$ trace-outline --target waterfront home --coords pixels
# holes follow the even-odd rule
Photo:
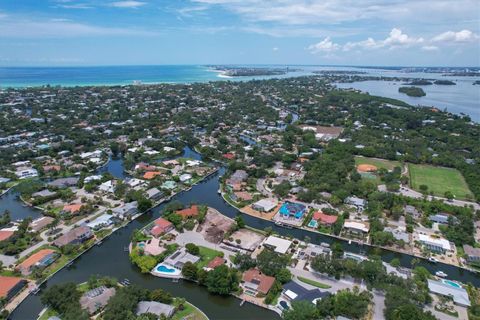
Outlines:
[[[283,285],[282,290],[281,297],[289,303],[296,301],[307,301],[311,303],[315,305],[317,300],[322,299],[331,293],[317,289],[308,289],[304,287],[295,281],[291,281]]]
[[[81,308],[87,311],[91,315],[96,313],[100,309],[106,306],[111,297],[115,296],[116,290],[114,287],[108,288],[104,286],[101,286],[90,290],[84,293],[80,298],[80,302]]]
[[[186,262],[197,263],[200,259],[200,257],[191,254],[187,252],[185,248],[181,248],[173,253],[173,254],[167,257],[163,262],[163,264],[173,267],[179,270],[181,270]]]
[[[175,310],[174,306],[154,301],[140,301],[137,306],[136,314],[137,316],[148,313],[148,314],[152,314],[156,315],[159,319],[163,316],[167,318],[169,318],[174,314]]]
[[[263,242],[263,246],[264,246],[276,252],[276,253],[285,254],[289,251],[288,250],[292,244],[292,241],[274,236],[270,236]]]
[[[163,189],[172,190],[176,188],[177,185],[175,181],[172,181],[170,180],[165,182],[161,185],[162,190]]]
[[[461,285],[455,282],[443,279],[441,280],[435,280],[427,279],[429,291],[434,293],[440,295],[452,298],[454,303],[461,306],[468,307],[471,305],[468,293]]]
[[[158,168],[156,166],[150,165],[146,163],[142,162],[139,163],[134,166],[134,170],[143,171],[154,171]]]
[[[306,206],[302,204],[286,201],[281,207],[279,211],[280,214],[283,219],[291,219],[302,220],[306,211]]]
[[[269,212],[276,208],[278,204],[278,202],[276,199],[270,198],[265,198],[267,199],[262,199],[252,204],[252,209],[262,212]]]
[[[51,197],[56,195],[56,193],[51,191],[47,189],[46,189],[39,191],[32,194],[32,198],[42,198]]]
[[[70,177],[68,178],[60,178],[55,180],[48,183],[49,186],[60,188],[64,188],[76,186],[79,180],[79,178],[77,177]]]
[[[230,177],[226,182],[227,186],[231,186],[236,184],[240,184],[244,182],[248,177],[248,173],[244,170],[236,170],[235,173],[230,176]]]
[[[480,248],[475,248],[469,245],[463,245],[463,248],[466,256],[466,260],[470,263],[474,262],[479,263],[480,261]]]
[[[113,216],[120,219],[124,220],[132,216],[138,212],[138,202],[136,201],[132,201],[134,202],[127,203],[119,207],[113,209],[112,212]]]
[[[419,234],[418,239],[419,237],[419,242],[427,249],[434,252],[441,253],[445,253],[448,251],[453,251],[453,244],[449,241],[447,239],[440,237],[434,237],[431,235]]]
[[[75,245],[80,244],[86,241],[94,236],[93,233],[89,227],[85,226],[81,226],[71,230],[54,241],[53,244],[58,247],[62,247],[66,245],[71,244]]]
[[[232,200],[237,201],[250,201],[254,198],[253,197],[249,192],[241,191],[236,191],[238,192],[234,192],[231,196]]]
[[[86,177],[84,179],[84,184],[87,184],[94,181],[99,181],[103,178],[102,177],[101,175],[94,175]]]
[[[10,228],[5,228],[0,230],[0,242],[8,240],[14,234],[14,230],[10,230]]]
[[[370,228],[370,224],[367,222],[355,220],[345,220],[344,225],[344,229],[351,233],[359,235],[363,235],[368,234]]]
[[[169,221],[161,217],[154,221],[154,225],[150,231],[150,234],[155,237],[158,237],[174,229],[174,225]]]
[[[176,211],[175,213],[181,216],[182,216],[183,219],[188,219],[186,218],[194,217],[198,216],[199,212],[199,209],[197,205],[192,205],[191,207]]]
[[[157,201],[164,197],[164,193],[158,189],[156,188],[153,188],[146,190],[146,192],[145,192],[148,199],[155,201]]]
[[[157,256],[162,253],[166,251],[166,249],[162,244],[161,240],[158,238],[152,238],[150,239],[149,239],[144,242],[138,244],[139,248],[143,249],[143,252],[148,255]]]
[[[7,183],[11,181],[11,179],[2,177],[0,177],[0,184],[2,184]]]
[[[406,228],[404,227],[396,226],[398,227],[385,227],[383,231],[386,232],[390,232],[396,240],[400,241],[400,240],[408,244],[410,241],[410,234],[406,232]]]
[[[83,206],[82,204],[74,203],[73,204],[69,204],[64,206],[62,210],[62,213],[67,214],[75,215],[80,213]]]
[[[313,214],[312,219],[309,223],[308,226],[313,228],[317,228],[319,224],[320,225],[321,225],[329,227],[331,226],[337,221],[338,217],[334,215],[327,215],[320,211],[318,211]]]
[[[5,299],[5,301],[9,301],[11,299],[16,295],[24,288],[27,283],[27,281],[26,280],[19,277],[1,276],[0,274],[0,297],[1,299]]]
[[[116,183],[115,180],[109,180],[99,185],[99,187],[98,187],[101,192],[108,193],[114,193],[115,191],[115,187]]]
[[[180,175],[179,178],[180,182],[185,183],[189,182],[192,178],[192,175],[187,173]]]
[[[244,293],[252,296],[256,296],[258,294],[267,295],[269,291],[275,282],[275,278],[264,274],[256,268],[255,269],[251,269],[244,272],[242,276],[242,285],[244,288]]]
[[[43,249],[33,254],[26,259],[15,267],[15,270],[20,272],[22,275],[26,276],[30,275],[35,268],[44,268],[51,264],[58,258],[59,254],[55,250],[49,249]]]
[[[44,172],[46,173],[54,171],[55,172],[59,172],[61,170],[61,166],[59,165],[46,165],[42,167]]]
[[[367,204],[367,201],[363,199],[353,196],[345,198],[345,203],[347,204],[356,207],[359,212],[364,210]]]
[[[54,218],[46,216],[42,216],[42,217],[36,219],[31,222],[29,226],[33,232],[38,232],[45,228],[46,227],[55,220],[54,219]]]
[[[328,244],[317,245],[309,243],[308,243],[306,247],[299,252],[298,255],[299,258],[307,260],[308,259],[312,259],[318,256],[326,255],[330,255],[331,254],[331,250]]]
[[[148,171],[144,173],[143,178],[143,179],[147,180],[151,180],[158,176],[161,176],[163,173],[160,171]]]
[[[143,180],[142,180],[135,178],[126,178],[124,182],[127,185],[131,188],[137,189],[138,188],[142,187],[146,185],[146,182]]]
[[[92,221],[86,224],[87,226],[93,230],[98,230],[107,227],[111,226],[114,222],[113,219],[114,219],[112,215],[106,213],[96,218]]]

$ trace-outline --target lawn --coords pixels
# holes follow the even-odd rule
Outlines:
[[[300,281],[313,286],[324,289],[328,289],[332,287],[326,284],[315,281],[307,278],[301,277],[297,277]]]
[[[401,163],[397,161],[393,161],[381,159],[372,158],[360,157],[356,156],[358,157],[355,157],[355,163],[356,165],[365,164],[373,165],[377,167],[378,168],[384,168],[388,170],[392,170],[396,167],[401,167]]]
[[[201,311],[191,304],[187,302],[185,304],[184,302],[185,309],[181,311],[177,311],[172,317],[171,319],[174,320],[180,320],[184,319],[193,320],[207,320],[207,319],[203,314]]]
[[[449,191],[453,193],[457,199],[468,199],[473,197],[471,192],[468,187],[468,186],[460,172],[455,169],[449,168],[424,165],[409,164],[410,185],[415,190],[420,191],[420,185],[428,185],[428,193],[433,192],[434,195],[442,197],[444,196],[445,192]]]
[[[201,259],[197,264],[199,268],[203,268],[204,267],[212,260],[216,257],[218,256],[222,256],[224,254],[220,251],[219,251],[209,248],[201,246],[199,246]]]
[[[39,320],[47,320],[51,317],[58,316],[58,314],[57,312],[53,310],[48,308],[38,319]]]

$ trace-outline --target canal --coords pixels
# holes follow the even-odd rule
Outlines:
[[[127,278],[134,284],[151,289],[161,287],[176,296],[183,297],[201,309],[212,319],[280,319],[276,313],[247,303],[240,307],[239,300],[229,296],[223,297],[209,294],[204,288],[192,283],[185,281],[174,283],[170,280],[142,274],[129,261],[128,253],[123,250],[129,243],[130,236],[134,229],[138,229],[160,216],[165,204],[162,204],[113,234],[99,246],[95,246],[77,260],[69,267],[62,270],[49,280],[42,289],[58,283],[72,281],[78,283],[85,281],[93,274],[112,276],[120,280]],[[271,222],[243,214],[244,221],[251,227],[263,230],[267,227],[271,227],[277,233],[303,239],[308,236],[312,243],[325,243],[341,242],[345,251],[368,254],[373,250],[382,257],[384,261],[388,262],[395,258],[399,258],[403,267],[410,267],[414,257],[406,254],[397,253],[339,240],[321,234],[299,229],[287,229],[277,226]],[[205,204],[216,209],[223,214],[230,217],[235,217],[240,212],[225,202],[218,192],[219,186],[219,178],[226,170],[223,168],[216,173],[190,190],[177,195],[170,201],[179,201],[186,205],[193,203]],[[425,267],[432,273],[438,270],[442,270],[448,274],[450,279],[472,284],[480,287],[480,279],[478,275],[472,272],[441,263],[433,264],[421,259],[417,265]],[[35,319],[42,308],[38,295],[30,295],[12,314],[10,319]],[[117,161],[107,164],[108,172],[123,172],[122,161]],[[187,149],[184,155],[199,157],[194,151]],[[1,207],[5,197],[0,199]]]

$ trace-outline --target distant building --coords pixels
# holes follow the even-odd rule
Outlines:
[[[71,230],[54,241],[53,244],[58,247],[62,247],[69,244],[74,244],[74,245],[83,243],[94,236],[93,233],[89,227],[85,226],[81,226]]]
[[[112,211],[112,215],[120,219],[124,220],[134,215],[138,212],[138,202],[136,201],[132,201],[134,202],[127,203],[119,207],[113,209]]]
[[[25,179],[29,178],[38,177],[38,171],[35,169],[31,168],[27,168],[25,169],[20,169],[15,172],[15,175],[20,179]]]
[[[429,220],[435,223],[444,224],[448,224],[448,221],[450,216],[446,214],[437,214],[429,216]],[[454,217],[453,217],[454,219],[456,218]]]
[[[158,201],[159,200],[163,197],[164,197],[164,193],[159,190],[160,189],[155,188],[151,188],[146,191],[147,198],[154,201]]]
[[[186,252],[185,248],[181,248],[165,259],[163,263],[179,270],[181,270],[186,262],[197,263],[200,259],[200,257],[191,254],[187,252]]]
[[[415,219],[419,219],[421,217],[421,213],[413,206],[409,205],[406,205],[404,208],[404,210],[406,214],[411,216]]]
[[[34,198],[41,198],[50,197],[56,195],[56,193],[48,190],[49,189],[45,189],[38,192],[33,193],[32,196]]]
[[[351,196],[353,197],[348,197],[345,199],[345,203],[356,207],[358,211],[363,211],[365,208],[367,204],[367,201],[363,199],[357,197]]]
[[[77,177],[70,177],[68,178],[60,178],[55,180],[48,183],[49,186],[60,188],[64,188],[76,186],[79,180],[79,178]]]
[[[32,221],[29,226],[33,232],[38,232],[45,228],[46,227],[55,220],[54,219],[54,218],[46,216],[43,216]]]

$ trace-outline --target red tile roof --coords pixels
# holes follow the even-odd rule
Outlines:
[[[270,289],[274,283],[275,282],[275,278],[270,276],[267,276],[263,274],[257,269],[251,269],[243,273],[243,275],[242,280],[246,282],[253,282],[257,284],[258,285],[257,290],[259,292],[265,294],[267,294]]]
[[[34,265],[48,255],[55,252],[54,250],[50,249],[42,249],[29,257],[21,263],[16,266],[16,269],[28,269],[32,266]]]
[[[235,158],[235,155],[231,153],[227,153],[222,155],[223,158],[231,160]]]
[[[312,218],[322,224],[332,224],[336,222],[338,217],[333,215],[327,215],[321,212],[315,212]]]
[[[11,237],[14,233],[14,231],[10,231],[0,230],[0,241],[2,241],[6,240]]]
[[[0,276],[0,297],[5,298],[3,297],[7,297],[11,289],[13,289],[17,284],[23,280],[23,279],[18,277],[14,277]]]
[[[163,218],[158,218],[154,223],[155,225],[150,231],[151,234],[156,237],[164,233],[169,231],[173,226],[173,224],[169,221]]]
[[[73,214],[79,212],[81,209],[83,205],[81,204],[69,204],[71,205],[66,205],[63,207],[63,211],[67,211]]]
[[[150,180],[162,174],[162,172],[158,171],[148,171],[147,173],[146,171],[143,177],[145,179]]]
[[[224,259],[220,257],[216,257],[208,263],[207,268],[214,269],[219,266],[225,264],[225,259]]]
[[[176,213],[184,218],[192,217],[193,216],[197,216],[198,214],[198,207],[197,205],[193,205],[189,208],[188,208],[181,210],[177,211]]]

